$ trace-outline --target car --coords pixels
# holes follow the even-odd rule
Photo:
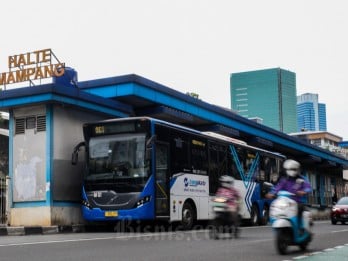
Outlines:
[[[345,224],[345,222],[348,222],[348,197],[343,197],[339,199],[338,202],[333,205],[330,215],[332,224],[336,226],[337,222],[342,222],[340,223]]]

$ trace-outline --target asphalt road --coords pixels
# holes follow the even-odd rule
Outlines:
[[[162,260],[168,261],[175,260],[212,260],[216,261],[223,260],[258,260],[262,261],[283,260],[324,260],[320,258],[328,253],[323,250],[332,249],[331,253],[335,258],[334,260],[347,260],[341,258],[343,249],[348,254],[348,234],[348,226],[344,225],[333,226],[327,221],[317,221],[314,227],[314,239],[306,252],[302,252],[296,247],[291,247],[287,256],[281,256],[276,253],[272,229],[268,226],[260,227],[241,227],[241,237],[237,239],[228,239],[214,240],[210,239],[208,231],[203,227],[190,231],[164,231],[163,227],[152,230],[143,227],[142,232],[136,227],[131,231],[126,233],[116,232],[98,232],[72,233],[48,235],[6,236],[0,236],[0,261],[6,261],[22,260],[29,261],[38,261],[45,260],[49,261],[68,260],[80,261],[135,260],[147,260],[151,261]],[[344,246],[340,249],[334,249],[338,246]],[[330,260],[327,256],[325,260]]]

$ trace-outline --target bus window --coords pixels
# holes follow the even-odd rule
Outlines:
[[[265,181],[269,182],[270,181],[271,165],[270,158],[266,156],[262,156],[260,160],[260,166],[261,172],[264,174],[258,179],[261,181]]]
[[[271,183],[276,184],[278,181],[280,177],[280,161],[278,161],[275,159],[270,159],[270,181]]]
[[[156,198],[156,215],[168,215],[169,207],[169,202],[168,179],[169,181],[168,172],[168,144],[157,142],[156,145],[156,182],[155,180],[156,188],[155,196]]]
[[[186,137],[174,136],[172,140],[172,144],[171,148],[172,150],[171,154],[172,170],[172,174],[174,174],[182,172],[187,172],[191,171],[191,169],[189,165],[188,148],[188,143]]]
[[[233,146],[231,149],[233,155],[232,166],[232,171],[235,178],[239,180],[243,179],[244,180],[254,180],[258,177],[260,176],[260,170],[258,165],[258,163],[253,161],[258,160],[258,157],[256,153],[256,152],[246,149],[242,147]]]
[[[268,183],[270,179],[269,176],[269,166],[268,161],[269,163],[269,158],[265,156],[261,155],[260,158],[259,171],[259,175],[256,177],[257,181],[263,182],[268,181]]]
[[[144,165],[144,154],[145,134],[119,134],[119,135],[96,137],[91,139],[89,145],[90,149],[89,160],[89,172],[88,179],[95,179],[98,177],[107,177],[111,179],[118,177],[130,177],[134,178],[147,176],[147,171]]]
[[[210,182],[209,193],[211,194],[215,194],[219,186],[219,180],[220,176],[224,175],[229,174],[227,170],[228,158],[227,146],[219,144],[211,142],[212,143],[209,143],[209,176]]]
[[[191,160],[192,172],[195,174],[207,175],[207,146],[206,141],[203,141],[196,138],[191,140]]]
[[[255,159],[256,159],[256,155],[255,153],[250,151],[246,151],[244,161],[244,174],[247,176],[254,175],[254,177],[257,177],[258,175],[259,174],[254,172],[259,170],[257,169],[252,169],[253,164]]]
[[[260,160],[260,168],[264,174],[263,175],[260,179],[260,181],[271,182],[269,183],[276,184],[279,178],[279,172],[277,160],[274,158],[273,158],[266,156],[262,156]]]

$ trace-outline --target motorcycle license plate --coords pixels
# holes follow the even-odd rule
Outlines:
[[[117,217],[118,216],[118,212],[116,211],[106,211],[105,213],[105,217]]]

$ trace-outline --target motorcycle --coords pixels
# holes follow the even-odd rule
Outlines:
[[[240,234],[239,223],[239,216],[238,214],[234,221],[232,215],[230,208],[227,203],[228,199],[221,197],[215,197],[212,201],[212,206],[214,217],[211,222],[210,227],[210,238],[215,239],[220,239],[220,237],[224,235],[229,234],[231,239],[233,237],[238,238]],[[237,212],[238,206],[236,210]]]
[[[276,236],[275,242],[278,253],[282,255],[286,254],[288,246],[293,245],[299,246],[302,251],[306,250],[308,245],[312,240],[313,235],[311,231],[313,223],[312,222],[311,213],[306,210],[303,211],[302,218],[302,226],[299,228],[297,218],[298,210],[298,206],[296,201],[290,198],[295,194],[290,193],[286,191],[279,191],[276,199],[272,203],[270,207],[270,222],[275,232]]]

